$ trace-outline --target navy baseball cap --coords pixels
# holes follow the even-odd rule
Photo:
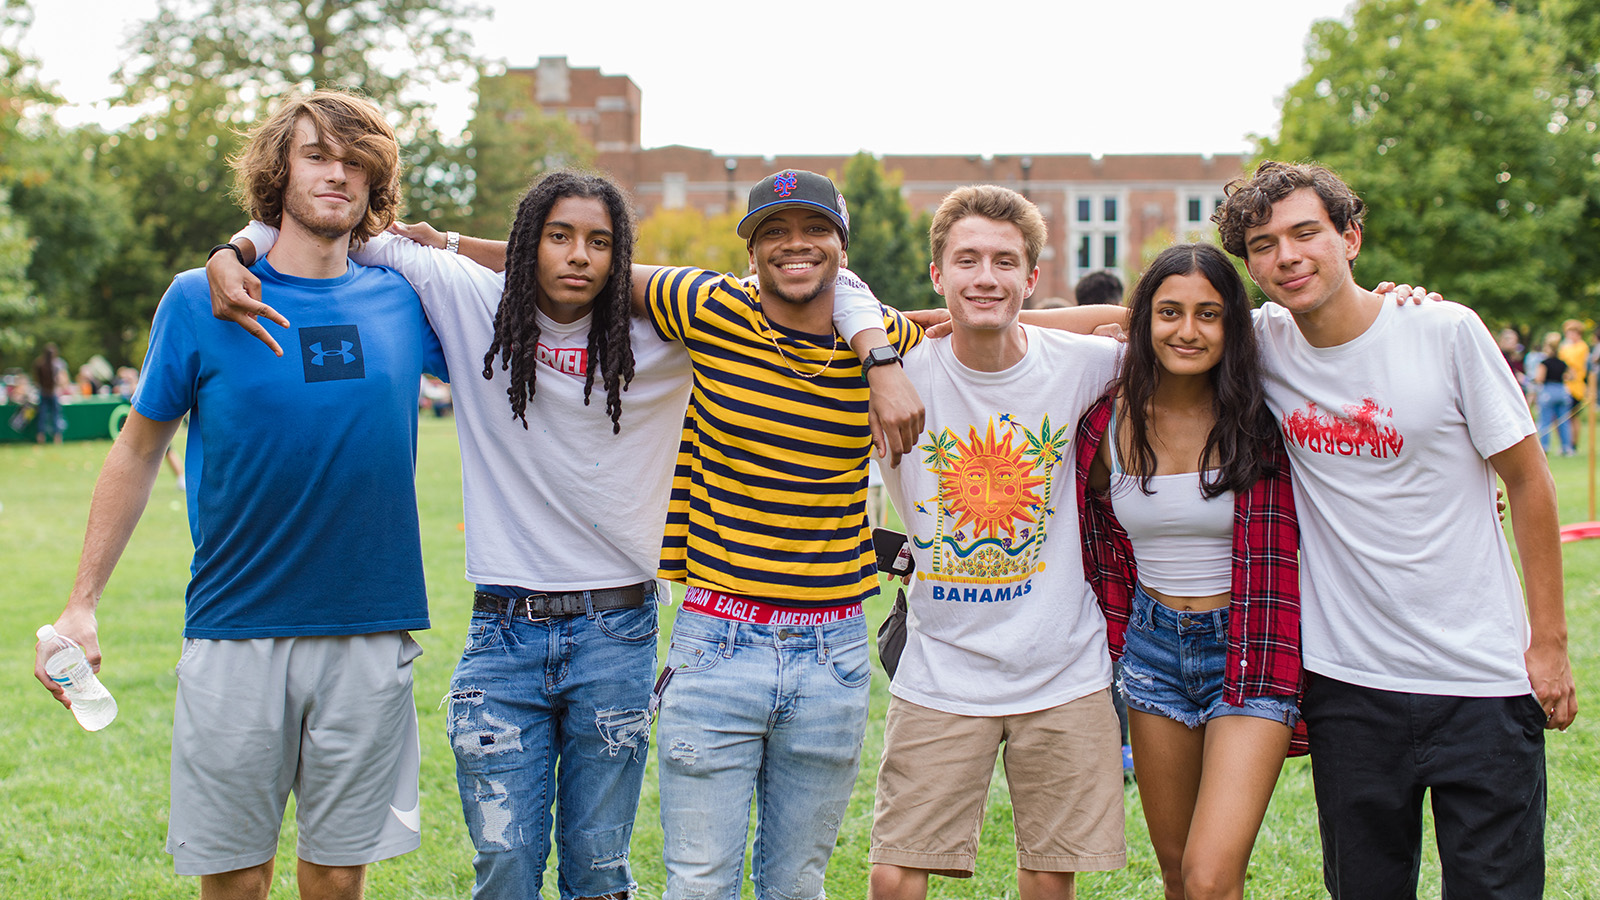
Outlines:
[[[804,170],[784,170],[767,177],[750,190],[747,215],[737,225],[737,234],[748,242],[758,225],[766,218],[783,209],[799,207],[817,211],[828,217],[840,230],[843,247],[847,249],[849,237],[849,217],[845,200],[828,177]]]

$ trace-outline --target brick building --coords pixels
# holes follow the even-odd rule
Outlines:
[[[983,156],[883,156],[886,171],[900,174],[902,193],[914,213],[932,212],[948,191],[963,184],[996,183],[1017,189],[1039,205],[1049,224],[1050,238],[1040,260],[1039,296],[1070,296],[1072,285],[1086,273],[1107,268],[1128,281],[1139,272],[1139,256],[1146,243],[1213,231],[1208,219],[1222,195],[1222,185],[1239,174],[1246,161],[1240,154],[1194,155],[1133,155],[1035,154]],[[641,91],[627,75],[604,75],[598,68],[571,68],[564,57],[544,57],[533,69],[510,69],[505,76],[526,80],[544,113],[566,117],[596,148],[598,165],[629,190],[643,219],[659,208],[694,207],[709,215],[742,208],[749,185],[775,171],[789,167],[833,174],[842,173],[848,156],[722,156],[705,149],[677,145],[645,149],[640,143]]]

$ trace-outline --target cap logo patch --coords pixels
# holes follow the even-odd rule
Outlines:
[[[796,188],[797,184],[797,175],[792,171],[788,171],[777,176],[775,180],[774,191],[781,197],[788,198]]]

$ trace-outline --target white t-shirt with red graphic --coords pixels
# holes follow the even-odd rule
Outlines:
[[[1254,318],[1262,352],[1268,403],[1280,424],[1291,459],[1301,535],[1302,639],[1305,668],[1345,682],[1384,690],[1458,696],[1511,696],[1531,692],[1523,655],[1530,639],[1523,595],[1495,507],[1495,475],[1487,459],[1535,432],[1526,403],[1487,330],[1472,309],[1446,302],[1401,307],[1386,302],[1372,325],[1358,338],[1336,347],[1314,348],[1303,338],[1288,311],[1275,303],[1263,304]]]

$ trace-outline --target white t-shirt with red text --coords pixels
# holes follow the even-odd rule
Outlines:
[[[1522,591],[1495,508],[1495,475],[1487,459],[1535,432],[1526,403],[1487,330],[1472,309],[1445,302],[1401,307],[1386,302],[1371,327],[1352,341],[1329,348],[1312,347],[1301,334],[1288,310],[1267,302],[1256,313],[1268,403],[1278,421],[1292,462],[1301,537],[1302,635],[1305,668],[1342,681],[1383,690],[1458,696],[1509,696],[1531,692],[1523,656],[1530,638]]]

